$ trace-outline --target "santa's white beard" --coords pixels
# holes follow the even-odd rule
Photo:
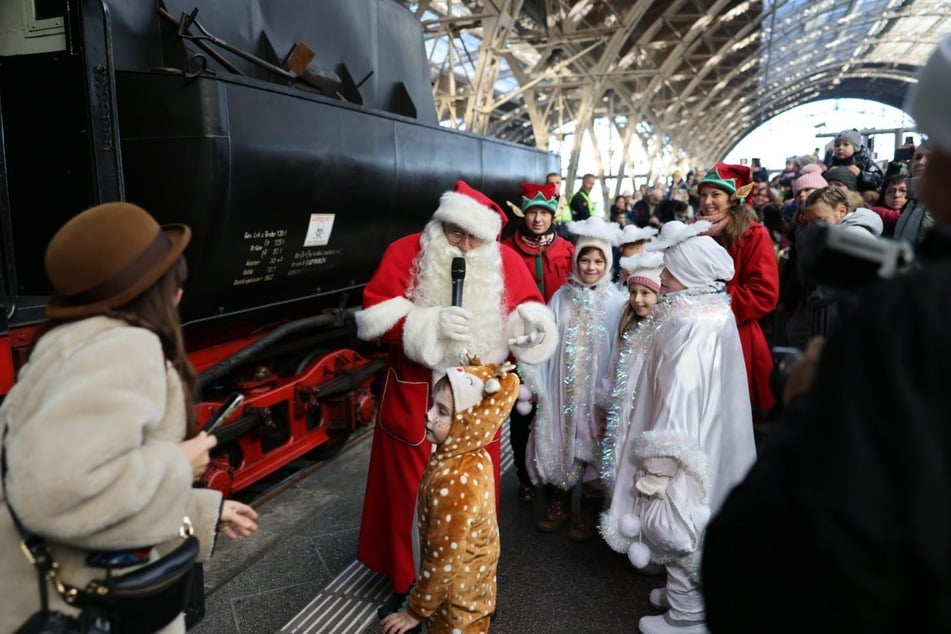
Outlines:
[[[470,323],[470,343],[448,347],[443,368],[465,363],[465,352],[478,356],[483,363],[498,363],[506,359],[508,346],[503,329],[503,294],[504,282],[499,244],[493,241],[464,253],[457,247],[450,245],[439,221],[433,220],[424,228],[420,251],[414,263],[413,284],[409,290],[409,299],[419,306],[451,306],[452,286],[450,273],[452,258],[462,256],[466,261],[466,274],[464,279],[462,307],[473,314]]]

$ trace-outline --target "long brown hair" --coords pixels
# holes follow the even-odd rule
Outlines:
[[[173,299],[178,290],[182,288],[187,275],[187,263],[182,255],[159,280],[130,302],[118,308],[107,311],[106,315],[123,320],[131,325],[147,329],[159,337],[166,358],[176,370],[182,380],[186,411],[187,429],[186,437],[193,437],[196,432],[196,423],[194,414],[195,392],[197,376],[186,355],[179,314]]]
[[[618,332],[618,341],[622,340],[625,333],[638,325],[645,317],[638,316],[629,302],[625,306],[625,307],[620,320]]]
[[[729,218],[725,226],[718,237],[724,247],[730,250],[739,239],[748,229],[751,223],[757,220],[757,216],[752,208],[747,206],[743,200],[731,196],[731,205],[728,211]]]
[[[147,329],[159,337],[166,359],[170,361],[182,380],[186,412],[186,438],[193,437],[197,431],[194,409],[197,376],[186,355],[179,314],[172,300],[177,291],[182,288],[187,275],[187,263],[181,255],[165,274],[144,292],[123,306],[106,311],[105,315],[122,320],[131,325]],[[34,344],[46,334],[58,327],[75,320],[49,319],[38,328]]]

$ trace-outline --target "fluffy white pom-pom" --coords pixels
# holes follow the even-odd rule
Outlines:
[[[501,386],[499,382],[496,378],[491,378],[484,384],[484,394],[494,394],[500,390]]]
[[[640,542],[635,542],[628,548],[628,557],[633,566],[639,569],[646,567],[650,562],[650,558],[651,554],[649,548],[644,544]]]
[[[523,384],[521,384],[519,390],[518,400],[523,401],[529,401],[533,398],[533,394],[530,389]]]
[[[532,403],[526,400],[520,400],[515,403],[515,408],[518,413],[523,416],[527,416],[531,412],[532,408]]]
[[[638,516],[632,513],[626,513],[618,520],[618,532],[624,537],[628,539],[635,539],[640,533],[641,527],[641,523]]]

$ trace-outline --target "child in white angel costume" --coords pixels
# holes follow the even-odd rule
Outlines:
[[[667,587],[651,591],[650,603],[668,612],[640,619],[639,628],[643,634],[669,633],[692,634],[706,631],[704,605],[699,586],[699,567],[704,531],[711,514],[716,512],[729,490],[741,480],[755,460],[750,404],[740,339],[724,285],[735,274],[731,257],[712,237],[701,235],[710,225],[704,220],[689,225],[676,221],[666,223],[648,249],[665,252],[659,300],[654,309],[654,329],[646,341],[627,420],[618,431],[613,494],[610,507],[602,516],[601,531],[610,547],[628,554],[635,566],[644,567],[652,560],[667,567]]]
[[[599,480],[604,414],[610,389],[609,373],[620,316],[627,299],[612,282],[612,250],[620,232],[618,225],[592,217],[583,221],[568,223],[568,229],[578,237],[573,256],[573,270],[566,283],[550,299],[548,306],[554,314],[559,333],[559,342],[555,353],[546,363],[535,366],[521,365],[523,377],[537,397],[538,407],[528,444],[526,466],[534,484],[545,484],[548,504],[545,515],[535,526],[541,532],[554,532],[571,517],[572,493],[579,480],[583,483],[580,515],[567,534],[572,541],[582,542],[596,538],[598,519],[605,499]]]

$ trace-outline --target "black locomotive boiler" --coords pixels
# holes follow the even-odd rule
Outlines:
[[[42,269],[42,251],[55,230],[76,213],[99,202],[121,199],[140,204],[163,222],[186,222],[194,231],[187,255],[190,270],[182,312],[191,359],[200,373],[199,419],[206,422],[227,396],[238,391],[245,398],[219,429],[220,444],[205,484],[231,494],[308,452],[337,445],[354,429],[373,420],[373,379],[382,364],[355,343],[351,315],[387,243],[422,227],[436,207],[439,195],[461,177],[499,202],[516,195],[518,182],[539,179],[559,166],[555,155],[438,126],[419,20],[394,0],[10,0],[0,3],[0,299],[4,307],[0,353],[0,394],[6,393],[28,351],[50,290]]]

